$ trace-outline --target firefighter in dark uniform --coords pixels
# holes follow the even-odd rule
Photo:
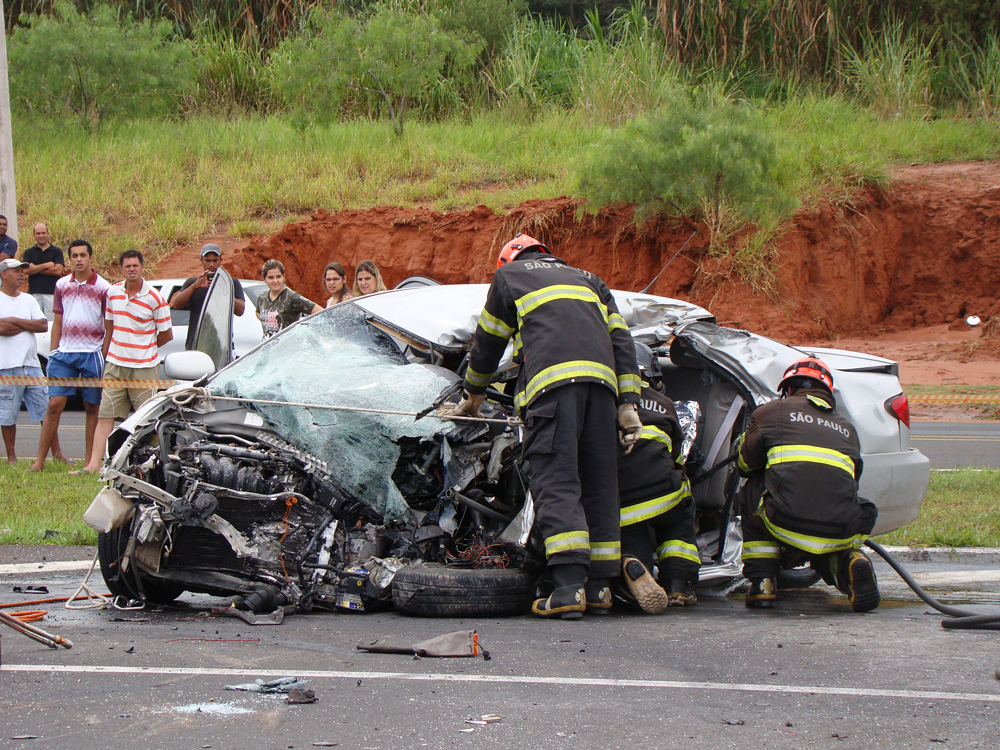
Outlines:
[[[623,579],[642,610],[652,613],[660,612],[668,606],[693,605],[696,601],[694,586],[698,579],[700,558],[696,542],[695,507],[688,480],[681,468],[680,452],[684,437],[673,402],[661,392],[663,385],[658,364],[649,347],[635,343],[637,361],[643,382],[639,405],[639,415],[643,426],[640,438],[631,452],[618,458]],[[657,581],[649,573],[655,556],[657,567]]]
[[[863,468],[856,428],[835,410],[832,370],[820,360],[809,356],[790,365],[778,387],[782,397],[756,409],[738,447],[738,470],[749,479],[741,490],[740,503],[743,544],[743,575],[752,582],[745,605],[755,608],[770,608],[776,598],[778,568],[798,566],[808,560],[827,582],[848,596],[856,613],[876,609],[881,599],[871,561],[859,548],[874,528],[877,516],[876,505],[858,496],[858,482]]]
[[[620,540],[616,460],[618,436],[615,416],[622,427],[622,443],[632,446],[642,429],[636,409],[641,386],[630,333],[607,286],[595,275],[568,265],[536,240],[521,233],[503,247],[474,338],[461,404],[438,414],[475,415],[510,338],[514,339],[514,360],[521,366],[515,397],[516,410],[526,423],[522,454],[528,463],[529,484],[535,507],[535,528],[541,532],[554,588],[549,598],[536,600],[532,609],[537,616],[577,619],[587,610],[604,614],[611,606],[610,580],[620,574]]]

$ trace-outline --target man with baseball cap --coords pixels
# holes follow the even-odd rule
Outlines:
[[[202,309],[211,282],[221,263],[222,251],[218,244],[208,243],[202,247],[200,256],[203,269],[201,274],[187,279],[179,290],[170,298],[170,308],[178,310],[190,309],[190,317],[185,345],[185,349],[190,350],[195,348],[194,335],[197,321]],[[233,277],[234,295],[233,313],[241,317],[245,308],[245,296],[240,282]]]
[[[25,280],[28,263],[12,259],[0,260],[0,352],[0,376],[43,376],[37,357],[35,334],[47,331],[48,323],[37,301],[30,295],[19,291]],[[14,466],[17,462],[15,445],[17,417],[22,401],[26,404],[30,421],[42,422],[48,403],[47,388],[43,385],[20,385],[0,383],[0,429],[6,449],[8,465]]]

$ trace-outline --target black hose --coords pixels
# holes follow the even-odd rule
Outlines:
[[[986,615],[942,604],[926,593],[910,574],[879,544],[869,539],[864,543],[881,556],[925,603],[954,619],[941,621],[942,627],[948,629],[979,629],[1000,630],[1000,616],[994,615]]]

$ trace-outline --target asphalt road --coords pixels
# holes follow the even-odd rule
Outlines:
[[[480,620],[406,618],[389,613],[294,615],[279,626],[251,627],[234,618],[209,617],[205,608],[222,600],[184,595],[181,608],[164,611],[68,611],[53,603],[41,627],[73,640],[73,650],[51,650],[1,626],[0,747],[175,748],[356,748],[694,748],[995,748],[1000,707],[997,632],[949,631],[880,565],[880,580],[887,602],[873,614],[853,615],[843,598],[824,586],[786,594],[774,612],[748,612],[739,598],[703,592],[697,607],[661,615],[617,614],[574,622],[544,622],[528,617]],[[916,564],[909,567],[934,591],[958,601],[999,604],[1000,559],[983,563]],[[358,652],[355,644],[387,633],[410,641],[475,628],[492,659],[428,659]],[[319,699],[312,705],[286,705],[280,697],[225,691],[224,685],[283,676],[305,678]],[[84,572],[42,572],[32,563],[32,572],[10,574],[0,567],[0,603],[30,598],[12,593],[13,584],[46,584],[52,595],[70,595]],[[488,713],[504,717],[497,724],[469,724]],[[0,565],[12,562],[11,548],[0,548]]]
[[[911,423],[911,444],[929,458],[933,468],[988,467],[1000,467],[1000,422],[960,422],[922,421]]]
[[[1000,422],[968,422],[916,421],[911,424],[911,441],[913,446],[929,457],[933,468],[952,468],[972,466],[1000,467]],[[60,425],[59,433],[64,452],[71,458],[80,459],[85,455],[84,430],[84,412],[64,412]],[[35,457],[40,425],[28,422],[26,412],[21,412],[18,422],[17,447],[18,454],[20,458]]]

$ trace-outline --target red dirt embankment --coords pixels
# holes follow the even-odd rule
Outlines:
[[[778,294],[771,299],[756,295],[729,270],[726,261],[707,256],[708,234],[704,225],[651,289],[652,293],[685,299],[710,308],[725,323],[795,340],[895,331],[952,322],[974,313],[984,320],[1000,313],[1000,165],[989,163],[904,168],[895,175],[888,190],[869,189],[838,205],[824,200],[816,208],[799,211],[772,251]],[[498,246],[518,229],[534,235],[570,263],[598,273],[611,287],[642,290],[690,237],[691,229],[680,223],[657,222],[636,230],[630,208],[610,208],[594,216],[577,216],[579,200],[560,198],[525,202],[502,217],[483,206],[445,213],[419,208],[382,207],[329,213],[324,211],[289,225],[276,236],[255,238],[227,258],[226,267],[240,277],[257,278],[263,261],[272,257],[284,262],[289,285],[317,302],[326,302],[320,279],[326,262],[340,261],[351,276],[360,260],[374,259],[390,287],[410,275],[427,275],[445,283],[489,281]]]

